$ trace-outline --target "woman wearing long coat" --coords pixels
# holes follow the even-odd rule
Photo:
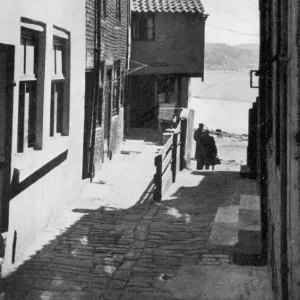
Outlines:
[[[196,152],[195,158],[197,159],[197,170],[202,170],[204,166],[207,171],[211,165],[213,170],[216,163],[217,152],[217,148],[213,137],[209,135],[209,131],[205,130],[207,131],[204,131],[199,139],[199,143],[197,143]]]
[[[196,143],[195,159],[197,160],[197,170],[199,170],[203,169],[202,160],[202,158],[201,139],[204,133],[203,127],[204,129],[204,124],[200,123],[198,128],[195,130],[194,135],[194,139]],[[202,169],[201,167],[202,164]]]

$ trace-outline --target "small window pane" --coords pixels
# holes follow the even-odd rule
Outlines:
[[[21,46],[22,50],[20,52],[21,56],[20,54],[20,62],[22,62],[22,70],[23,74],[26,74],[26,67],[25,56],[26,58],[25,54],[26,48],[25,50],[26,46],[26,41],[23,37],[21,40]]]
[[[133,37],[134,39],[138,38],[138,25],[137,20],[135,23],[134,21],[133,28]]]
[[[148,29],[148,40],[152,40],[153,38],[153,30],[152,29]]]
[[[28,75],[34,75],[34,47],[32,43],[30,43],[27,39],[26,44],[26,61],[26,65],[25,74]]]
[[[151,16],[149,19],[148,17],[148,28],[153,28],[153,20]]]
[[[55,55],[56,59],[56,75],[63,75],[63,68],[62,63],[63,65],[62,56],[62,48],[58,47],[56,47]]]

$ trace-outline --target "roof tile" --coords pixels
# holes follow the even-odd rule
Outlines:
[[[133,0],[132,5],[132,11],[141,12],[150,12],[148,11],[157,12],[173,12],[173,13],[177,12],[181,13],[182,12],[190,12],[195,13],[197,12],[204,13],[204,8],[202,4],[201,0]]]

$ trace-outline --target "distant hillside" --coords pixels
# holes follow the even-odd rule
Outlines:
[[[229,45],[220,43],[215,43],[211,44],[205,44],[205,68],[208,69],[238,70],[247,69],[254,69],[258,67],[259,57],[259,44],[242,44],[234,46]]]

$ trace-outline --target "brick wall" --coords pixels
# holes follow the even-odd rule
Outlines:
[[[95,31],[95,21],[96,11],[95,13],[96,7],[96,0],[86,0],[86,68],[94,68],[94,58],[95,38],[96,40]]]
[[[128,42],[127,38],[128,30],[128,10],[129,0],[121,0],[121,23],[117,23],[116,18],[116,0],[107,0],[107,5],[106,18],[101,17],[101,61],[104,62],[104,82],[106,82],[106,70],[114,68],[114,62],[120,60],[121,74],[126,68],[126,62]],[[105,112],[109,109],[106,104],[106,97],[108,97],[108,87],[106,83],[103,88],[102,119],[101,125],[97,123],[96,130],[95,147],[94,162],[96,171],[100,169],[104,156],[104,161],[107,159],[104,155],[104,124],[108,121],[108,117]],[[121,101],[121,94],[120,92],[119,107],[119,111],[117,115],[110,115],[110,139],[109,143],[110,147],[109,149],[112,154],[116,153],[123,139],[124,111]],[[111,106],[110,111],[112,111],[112,97],[111,100]]]

